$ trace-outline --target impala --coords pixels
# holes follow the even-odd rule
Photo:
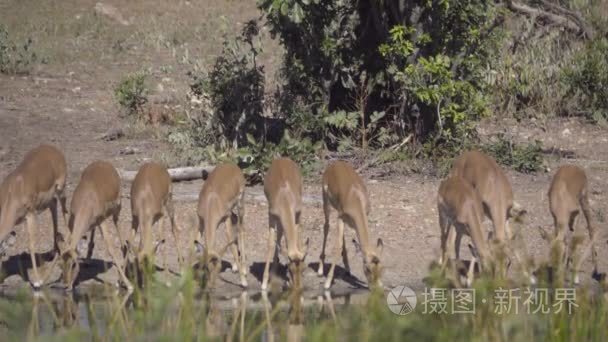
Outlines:
[[[566,228],[573,232],[575,228],[578,215],[581,211],[585,219],[590,239],[589,242],[593,266],[596,273],[598,269],[597,260],[597,254],[594,243],[596,236],[595,228],[592,224],[588,198],[588,181],[584,170],[574,165],[564,165],[559,168],[553,177],[548,194],[550,210],[554,220],[556,240],[566,246],[567,244]],[[578,269],[584,258],[573,264],[574,283],[578,285]]]
[[[270,258],[274,255],[273,262],[274,267],[278,264],[278,254],[283,235],[284,234],[287,248],[288,268],[293,288],[301,288],[301,275],[305,266],[304,262],[307,252],[301,252],[299,230],[302,205],[302,177],[298,166],[291,160],[287,158],[280,158],[273,161],[264,178],[264,190],[268,203],[269,230],[268,239],[268,246],[262,284],[262,289],[266,290],[268,286]],[[308,246],[308,242],[306,242],[306,251]]]
[[[158,228],[162,234],[163,232],[165,216],[169,218],[171,226],[171,230],[176,246],[176,250],[178,257],[178,263],[180,267],[184,264],[177,237],[177,227],[175,221],[174,209],[172,199],[172,185],[170,176],[165,166],[154,162],[150,162],[141,166],[131,186],[131,198],[132,228],[128,239],[130,247],[135,249],[135,234],[141,227],[140,234],[140,242],[138,250],[136,253],[136,259],[140,263],[154,254],[153,233],[153,224],[158,223]]]
[[[231,246],[232,251],[235,261],[233,265],[233,271],[240,271],[241,286],[247,287],[247,270],[245,264],[243,230],[245,179],[241,170],[236,164],[227,163],[218,166],[209,174],[200,192],[198,205],[199,233],[204,236],[205,246],[203,257],[204,266],[211,271],[212,280],[221,267],[221,257],[225,248],[217,250],[215,244],[216,230],[221,223],[225,224],[228,243],[226,247]],[[237,217],[237,235],[236,240],[233,239],[232,216],[235,209]]]
[[[120,193],[120,179],[116,170],[110,163],[102,161],[95,161],[86,167],[72,197],[70,208],[70,214],[68,226],[69,230],[65,237],[61,236],[59,240],[59,245],[63,262],[63,278],[67,290],[72,290],[74,283],[77,278],[80,268],[77,250],[79,241],[91,230],[91,240],[94,239],[95,228],[100,227],[102,235],[109,253],[126,288],[132,291],[132,286],[124,272],[124,260],[119,260],[120,251],[115,248],[112,239],[113,235],[108,225],[107,219],[111,217],[121,244],[121,248],[125,246],[126,241],[122,239],[119,228],[117,224],[121,208]]]
[[[67,167],[64,155],[55,147],[48,145],[41,145],[28,152],[17,168],[6,177],[0,186],[0,242],[4,243],[6,239],[9,246],[14,239],[7,239],[16,225],[24,221],[27,229],[31,261],[33,266],[34,277],[31,281],[34,288],[39,288],[43,282],[38,271],[38,267],[35,256],[36,237],[40,235],[36,226],[36,214],[48,208],[52,216],[54,244],[54,251],[58,252],[58,227],[57,204],[61,204],[64,221],[66,217],[66,198],[64,193]]]
[[[383,248],[383,241],[379,238],[375,247],[369,242],[368,216],[370,209],[370,202],[366,187],[363,181],[350,164],[343,161],[338,161],[329,165],[324,172],[322,182],[323,205],[325,220],[323,231],[323,242],[318,271],[318,275],[322,277],[324,264],[330,216],[332,206],[338,213],[337,236],[335,253],[334,257],[341,253],[346,270],[350,271],[344,236],[344,222],[355,230],[359,246],[363,256],[364,273],[370,285],[375,286],[381,286],[381,276],[382,266],[379,258]],[[324,287],[330,289],[333,279],[336,262],[333,260],[330,267]]]

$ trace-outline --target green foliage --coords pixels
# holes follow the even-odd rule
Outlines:
[[[526,173],[533,173],[541,170],[543,165],[543,153],[542,144],[539,140],[533,143],[523,144],[516,144],[514,143],[503,135],[499,135],[496,141],[483,146],[483,150],[496,159],[498,163],[514,169],[519,172]]]
[[[579,52],[574,59],[573,65],[564,69],[564,81],[568,88],[568,95],[572,98],[579,98],[579,111],[592,120],[605,122],[608,118],[608,39],[604,38],[599,38],[588,43],[585,49]]]
[[[28,38],[21,46],[10,39],[8,32],[4,26],[0,25],[0,73],[9,74],[16,74],[27,73],[30,71],[32,64],[37,61],[37,56],[32,47],[33,42],[31,38]]]
[[[114,95],[118,103],[125,111],[129,115],[135,115],[140,113],[143,106],[147,101],[148,90],[145,85],[146,74],[143,72],[137,72],[128,75],[114,88]]]
[[[447,146],[472,135],[472,122],[487,113],[487,103],[482,91],[484,70],[493,58],[492,49],[496,43],[492,24],[496,16],[493,2],[481,0],[428,2],[420,0],[402,0],[397,7],[386,2],[326,1],[258,0],[258,7],[266,13],[267,24],[286,49],[281,74],[283,78],[279,101],[280,109],[288,118],[298,107],[307,106],[312,116],[320,117],[328,127],[324,130],[326,140],[339,148],[346,146],[372,146],[381,147],[402,140],[411,133],[417,143],[432,140],[435,146]],[[307,120],[314,125],[319,125],[317,120]]]
[[[278,144],[270,143],[262,143],[256,142],[252,135],[247,135],[249,145],[238,150],[236,154],[236,161],[248,176],[250,182],[261,182],[265,173],[274,158],[287,156],[299,165],[302,172],[305,176],[311,173],[318,165],[318,158],[316,158],[321,147],[320,142],[314,143],[309,138],[297,139],[292,138],[286,131],[284,136]]]
[[[426,286],[446,289],[445,297],[425,298],[418,292],[418,304],[413,312],[402,316],[392,313],[387,306],[386,297],[382,291],[371,293],[354,304],[337,306],[333,304],[343,299],[335,298],[333,303],[302,305],[297,292],[283,294],[271,301],[265,296],[255,301],[245,293],[239,298],[232,298],[232,304],[218,302],[221,298],[199,291],[191,271],[185,272],[179,282],[170,287],[156,283],[130,296],[108,288],[74,297],[69,293],[59,297],[40,292],[33,299],[30,294],[0,299],[3,335],[8,340],[43,340],[60,341],[102,340],[170,340],[183,341],[232,340],[243,339],[259,340],[270,334],[282,341],[299,335],[306,341],[342,341],[359,340],[398,341],[408,340],[441,341],[510,341],[605,341],[608,337],[608,309],[604,293],[594,293],[585,288],[576,288],[573,311],[568,313],[567,302],[558,314],[555,299],[555,285],[544,284],[538,289],[547,289],[550,297],[546,303],[551,313],[526,313],[536,309],[542,298],[528,298],[527,290],[534,292],[534,288],[506,287],[491,277],[481,277],[473,283],[475,304],[473,313],[451,313],[458,300],[441,274],[433,276],[434,282]],[[508,308],[499,313],[495,309],[506,302],[499,302],[496,290],[511,291],[506,299]],[[244,307],[248,301],[268,309]],[[437,313],[445,302],[446,313]],[[525,300],[532,300],[526,310]],[[336,318],[331,317],[335,307]]]
[[[246,132],[254,132],[256,138],[260,138],[257,128],[263,110],[265,77],[263,66],[257,64],[257,57],[261,52],[258,39],[259,29],[256,21],[252,20],[246,23],[240,35],[232,39],[224,38],[222,53],[217,57],[211,70],[208,74],[202,74],[190,73],[192,79],[191,90],[195,95],[208,97],[214,112],[210,117],[212,130],[217,140],[226,140],[235,146],[246,145]]]

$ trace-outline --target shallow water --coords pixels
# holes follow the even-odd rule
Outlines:
[[[34,292],[27,288],[19,289],[6,288],[0,291],[0,335],[12,340],[45,340],[72,336],[77,340],[116,340],[119,336],[148,340],[158,338],[154,330],[165,336],[178,327],[184,311],[184,306],[195,307],[192,311],[197,313],[193,329],[198,339],[217,338],[224,340],[253,340],[271,341],[280,340],[299,341],[303,338],[307,325],[336,320],[340,312],[347,311],[351,306],[364,304],[368,299],[370,293],[364,290],[344,291],[340,293],[320,292],[285,292],[277,294],[265,294],[261,292],[244,292],[227,294],[200,292],[185,301],[181,292],[170,293],[164,292],[158,296],[150,295],[128,294],[108,286],[92,286],[69,293],[56,289]]]

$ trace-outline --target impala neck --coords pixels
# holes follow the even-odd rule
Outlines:
[[[301,256],[299,244],[299,240],[297,226],[295,218],[295,213],[291,204],[278,206],[277,213],[284,232],[287,246],[288,254],[289,258],[293,260],[299,260]]]
[[[359,201],[361,208],[357,208],[357,210],[353,210],[349,215],[353,221],[356,233],[361,250],[363,254],[366,258],[375,251],[369,240],[369,232],[367,216],[363,202]]]

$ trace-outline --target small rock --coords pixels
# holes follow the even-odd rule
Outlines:
[[[567,128],[563,130],[561,134],[563,135],[561,136],[569,136],[571,135],[571,131]]]
[[[132,155],[139,152],[140,151],[136,148],[130,147],[126,147],[122,149],[119,152],[120,155]]]
[[[82,87],[76,87],[71,90],[73,93],[77,93],[80,92],[81,88]]]
[[[119,10],[115,7],[111,5],[102,3],[103,2],[97,2],[94,9],[97,14],[104,16],[116,21],[121,24],[125,26],[129,26],[130,24],[122,15]]]
[[[99,137],[102,140],[107,141],[111,141],[116,140],[124,136],[124,131],[120,128],[112,128],[104,134]]]

